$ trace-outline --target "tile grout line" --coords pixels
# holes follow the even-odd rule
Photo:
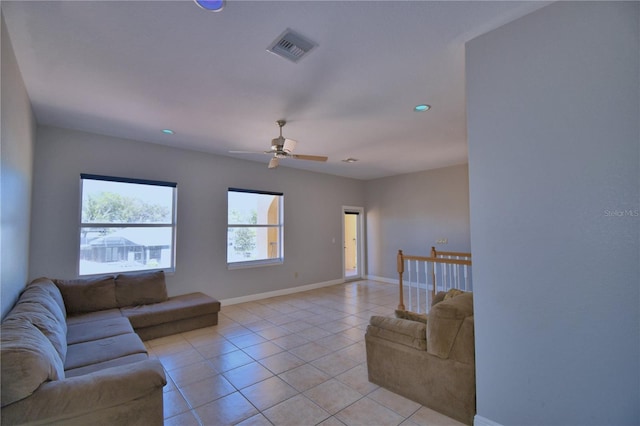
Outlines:
[[[410,413],[406,416],[391,408],[393,403],[373,399],[371,395],[382,388],[368,382],[361,385],[355,383],[363,381],[362,373],[357,368],[366,370],[366,354],[364,347],[364,334],[368,320],[366,316],[387,314],[392,315],[395,298],[395,287],[389,290],[389,285],[368,281],[346,283],[306,292],[232,305],[221,311],[219,325],[202,332],[186,332],[173,339],[161,338],[156,344],[151,340],[147,347],[162,362],[163,357],[167,363],[175,362],[175,367],[166,371],[173,385],[167,393],[176,390],[186,405],[186,410],[165,418],[165,422],[188,413],[201,425],[208,424],[196,410],[223,398],[236,393],[257,412],[234,422],[239,423],[258,415],[272,425],[273,421],[266,416],[265,412],[297,397],[304,398],[329,415],[319,423],[332,420],[344,423],[337,416],[351,406],[366,399],[400,418],[399,424],[405,422],[415,424],[412,418],[425,407],[418,404],[416,409],[399,410]],[[360,397],[333,413],[305,394],[332,380],[357,393]],[[271,404],[262,410],[246,395],[247,389],[275,377],[295,390],[294,394]],[[218,376],[222,377],[234,390],[193,407],[183,389]],[[327,376],[310,387],[300,390],[282,377],[286,373],[307,366]],[[228,376],[229,372],[252,364],[268,372],[269,376],[240,387],[233,383]],[[195,365],[202,362],[216,374],[199,380],[184,382],[180,387],[174,378],[175,370]],[[302,357],[291,351],[315,343],[328,351],[317,357]],[[271,369],[263,361],[279,355],[288,355],[299,361],[291,365]],[[248,361],[222,370],[211,360],[221,358],[230,358],[241,353]],[[295,345],[295,338],[304,338],[304,331],[313,329],[328,335]],[[184,352],[195,352],[203,361],[188,361],[183,366],[179,360]],[[225,346],[225,352],[210,357],[205,355],[203,348],[209,346],[216,348]],[[334,370],[328,365],[321,366],[317,361],[324,359],[326,363],[337,362],[333,356],[346,361]],[[260,346],[270,343],[275,345],[280,351],[272,353]],[[305,322],[309,327],[293,331],[285,326],[298,328],[299,322]],[[241,347],[237,346],[254,340],[258,342]],[[193,345],[199,337],[203,343],[197,346]],[[267,330],[272,330],[273,338],[269,338]],[[277,344],[275,340],[291,337]],[[322,315],[331,319],[322,322]],[[363,336],[357,340],[353,340],[352,336]],[[417,404],[397,395],[402,400]],[[211,336],[211,343],[204,343]],[[170,348],[177,346],[176,353]],[[359,353],[365,356],[364,360],[360,358]],[[349,371],[353,376],[344,376]],[[228,350],[227,344],[235,349]],[[352,352],[343,352],[350,348]]]

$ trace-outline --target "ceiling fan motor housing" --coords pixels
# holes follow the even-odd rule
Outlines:
[[[284,144],[285,140],[281,135],[280,137],[272,139],[271,145],[271,149],[274,151],[283,151]]]
[[[282,127],[286,124],[286,120],[278,120],[277,123],[279,127],[280,133],[279,137],[272,139],[271,144],[271,149],[262,153],[272,155],[272,156],[268,166],[269,169],[277,168],[279,164],[279,159],[283,159],[290,158],[302,160],[319,161],[326,162],[329,157],[323,156],[292,154],[297,144],[297,141],[290,139],[285,139],[282,135]],[[249,153],[251,152],[237,151],[230,151],[236,153]]]

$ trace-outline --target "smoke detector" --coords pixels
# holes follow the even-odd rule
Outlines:
[[[287,29],[271,43],[267,49],[270,52],[296,63],[310,52],[317,44],[298,33],[290,29]]]

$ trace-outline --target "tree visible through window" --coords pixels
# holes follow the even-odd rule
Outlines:
[[[227,248],[227,264],[232,265],[244,265],[282,263],[284,257],[282,244],[283,238],[283,221],[282,212],[283,194],[279,193],[229,188],[228,193],[228,225]]]
[[[176,187],[175,183],[81,174],[82,197],[81,212],[79,262],[79,274],[84,275],[154,269],[174,270],[175,211]]]

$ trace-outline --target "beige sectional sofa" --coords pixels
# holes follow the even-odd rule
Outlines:
[[[72,280],[37,279],[27,285],[16,304],[3,320],[1,328],[1,396],[0,423],[4,425],[23,424],[98,425],[161,425],[163,421],[163,401],[162,388],[166,383],[163,367],[157,360],[149,359],[143,340],[216,324],[220,303],[207,295],[196,293],[168,298],[162,271]]]
[[[369,380],[374,383],[462,422],[471,425],[476,411],[474,325],[472,293],[464,293],[444,300],[445,294],[440,292],[434,299],[434,303],[427,317],[414,320],[377,316],[371,317],[365,336]]]

